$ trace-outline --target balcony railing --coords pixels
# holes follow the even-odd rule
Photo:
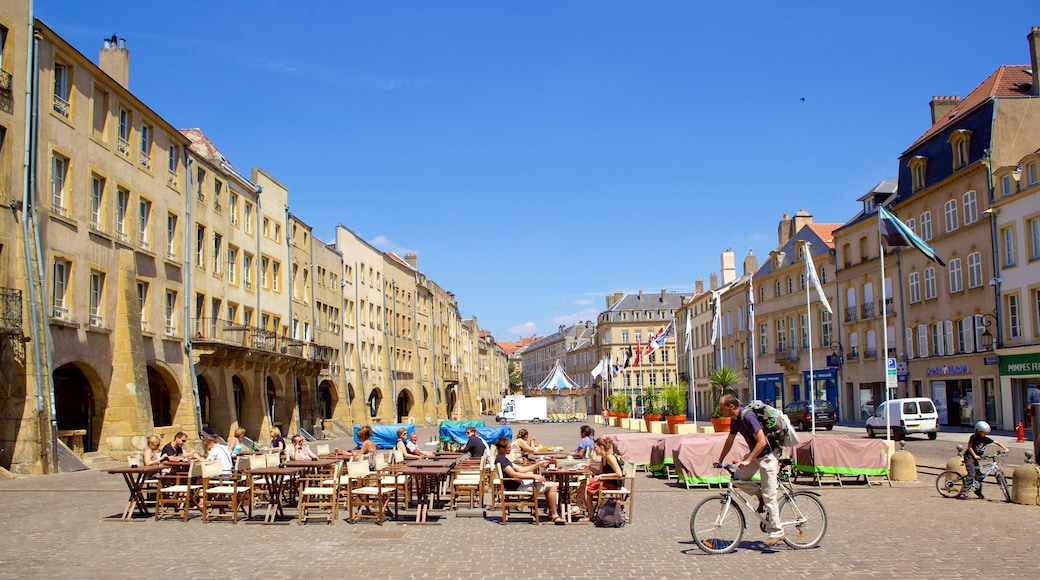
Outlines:
[[[852,322],[856,320],[857,310],[855,306],[849,306],[845,308],[845,322]]]
[[[868,302],[861,305],[862,319],[869,319],[874,317],[874,302]]]
[[[175,187],[178,185],[178,181],[177,174],[172,171],[168,171],[167,181],[168,185]]]
[[[192,334],[191,339],[194,344],[215,343],[237,346],[244,348],[275,352],[295,357],[306,358],[319,363],[331,364],[333,360],[334,350],[330,347],[277,335],[274,331],[217,318],[193,318],[191,322]]]
[[[91,327],[101,328],[104,324],[103,317],[99,315],[91,314],[88,319],[88,325]]]
[[[878,353],[876,348],[869,348],[864,350],[864,359],[872,360],[877,358]]]
[[[151,169],[150,161],[150,157],[147,153],[142,152],[140,156],[140,165],[147,169]]]
[[[66,321],[70,320],[70,313],[69,309],[64,307],[56,305],[52,307],[52,318]]]
[[[894,307],[894,298],[885,298],[885,311],[887,316],[895,316]]]
[[[22,295],[21,290],[13,288],[4,287],[0,287],[0,334],[10,333],[11,334],[20,334],[22,330]]]
[[[846,361],[851,360],[859,360],[859,351],[855,348],[851,348],[846,351],[845,358]]]
[[[54,96],[53,107],[54,111],[66,117],[70,116],[69,115],[69,104],[67,100],[61,96],[55,94]]]
[[[5,91],[10,91],[12,84],[12,75],[9,71],[0,70],[0,90]]]
[[[125,156],[129,156],[129,144],[127,139],[123,137],[118,137],[117,142],[117,150]]]
[[[774,361],[778,363],[794,361],[799,361],[799,355],[797,349],[782,348],[775,351],[775,356]]]

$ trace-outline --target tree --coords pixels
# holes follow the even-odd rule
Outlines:
[[[720,399],[725,395],[734,393],[733,386],[743,382],[743,377],[736,371],[728,367],[723,366],[713,370],[708,374],[709,392],[714,406],[711,417],[716,418],[722,417],[721,413],[718,408]]]
[[[522,379],[521,374],[517,368],[515,363],[511,362],[508,365],[507,370],[509,378],[509,390],[511,394],[520,394],[522,391]]]

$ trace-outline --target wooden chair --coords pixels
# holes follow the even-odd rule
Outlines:
[[[457,464],[452,476],[450,484],[450,509],[457,509],[457,497],[468,497],[470,508],[477,507],[483,507],[485,485],[484,461],[478,462],[461,462]],[[477,497],[476,506],[474,504]]]
[[[257,508],[263,508],[267,506],[270,500],[267,484],[267,480],[263,476],[247,474],[246,482],[249,484],[249,509],[248,518],[252,518],[253,510]],[[281,464],[277,453],[263,454],[253,455],[250,460],[250,465],[249,469],[255,469],[269,467],[276,467]]]
[[[320,456],[329,454],[331,450],[329,443],[319,443],[315,445],[315,451],[314,449],[315,454]]]
[[[379,525],[382,525],[390,502],[396,492],[396,486],[384,486],[380,474],[371,472],[366,461],[347,462],[349,482],[348,496],[349,518],[350,523],[355,523],[358,518],[376,519]]]
[[[299,481],[299,499],[297,524],[302,525],[310,519],[320,517],[329,524],[333,524],[338,517],[340,474],[342,463],[338,462],[332,465],[302,476]]]
[[[207,476],[205,467],[203,475],[203,523],[208,522],[209,518],[230,518],[233,523],[237,523],[239,510],[248,519],[250,515],[251,500],[250,496],[252,487],[248,470],[252,468],[252,461],[254,457],[260,458],[264,456],[238,456],[235,469],[231,475],[230,479],[220,478],[222,474],[218,462],[216,475]],[[219,513],[211,513],[215,508]]]
[[[636,464],[629,462],[625,462],[622,466],[623,474],[621,477],[612,475],[601,476],[601,481],[606,480],[620,481],[622,487],[612,490],[601,486],[596,499],[596,506],[605,499],[613,499],[624,506],[625,508],[623,513],[627,523],[631,523],[634,519],[634,493],[636,469]]]
[[[528,508],[536,525],[539,524],[538,494],[535,485],[524,489],[523,484],[526,480],[504,477],[501,467],[497,462],[495,466],[498,482],[496,491],[502,508],[502,526],[508,521],[509,510]],[[514,490],[508,489],[510,482],[516,482],[518,487]]]
[[[394,487],[397,494],[401,497],[407,498],[410,497],[410,489],[409,478],[396,472],[387,461],[387,455],[381,454],[376,456],[376,473],[378,473],[384,487]]]
[[[191,507],[196,503],[195,496],[198,491],[202,489],[201,484],[197,482],[202,475],[203,462],[192,462],[188,467],[187,471],[173,472],[159,477],[156,490],[155,520],[158,520],[167,515],[173,515],[187,521]]]

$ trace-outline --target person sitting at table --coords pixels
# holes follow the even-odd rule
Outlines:
[[[304,445],[304,437],[297,435],[291,438],[293,446],[288,453],[288,459],[291,461],[308,461],[317,460],[318,458],[309,448]]]
[[[233,462],[230,451],[227,446],[220,443],[216,435],[210,434],[203,439],[203,445],[206,452],[205,461],[221,461],[222,478],[230,477],[233,470]],[[199,453],[193,453],[193,458],[197,460],[202,460],[203,458]]]
[[[410,436],[408,440],[405,444],[407,451],[412,454],[421,457],[427,454],[421,450],[418,443],[418,434],[414,431]]]
[[[356,434],[357,439],[361,441],[359,448],[351,452],[350,455],[355,456],[362,456],[376,452],[376,444],[371,440],[372,432],[372,427],[367,424],[359,428]]]
[[[166,457],[168,461],[183,461],[188,459],[184,454],[184,446],[188,438],[186,432],[180,431],[175,435],[173,440],[165,445],[162,450],[162,455]]]
[[[398,439],[395,445],[395,450],[401,452],[403,459],[419,459],[420,455],[411,452],[408,447],[406,439],[407,439],[407,429],[403,427],[397,429],[397,433]]]
[[[531,454],[535,452],[534,443],[536,439],[534,436],[530,436],[526,429],[520,429],[517,434],[517,438],[512,443],[513,447],[513,451],[519,454]]]
[[[596,497],[600,489],[620,489],[622,483],[623,471],[613,451],[613,440],[609,437],[602,437],[595,440],[594,445],[594,451],[602,460],[597,468],[589,466],[600,474],[588,477],[581,483],[576,493],[575,508],[583,508],[587,514],[592,514],[595,507]],[[579,521],[588,521],[587,517]]]
[[[281,434],[280,428],[275,427],[270,430],[270,436],[271,440],[270,449],[273,451],[277,451],[281,455],[285,454],[286,448],[285,441]]]
[[[233,435],[227,444],[228,447],[232,455],[236,457],[241,453],[244,448],[242,444],[242,438],[245,436],[246,430],[240,427],[235,430]]]
[[[149,466],[161,463],[167,459],[167,457],[159,451],[161,442],[161,439],[155,434],[148,436],[147,443],[142,456],[142,462],[144,466]]]
[[[507,490],[514,491],[518,489],[536,489],[538,493],[544,494],[548,507],[548,512],[553,522],[558,525],[562,525],[567,522],[559,515],[557,508],[558,502],[558,484],[554,482],[547,482],[544,476],[536,473],[537,469],[546,467],[550,464],[549,460],[543,460],[529,465],[521,466],[515,465],[507,458],[512,446],[508,437],[503,436],[494,441],[497,453],[495,460],[496,465],[500,466],[505,478],[525,480],[521,482],[507,480],[503,482]]]
[[[595,431],[590,425],[583,425],[580,429],[580,433],[581,439],[578,446],[571,454],[574,458],[583,459],[589,456],[594,448],[594,441]]]
[[[461,450],[462,453],[469,453],[472,458],[479,458],[483,456],[487,450],[487,445],[478,435],[475,427],[471,426],[466,428],[466,434],[468,438],[467,442]]]

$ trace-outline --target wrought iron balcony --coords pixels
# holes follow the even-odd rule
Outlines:
[[[874,310],[874,302],[865,302],[861,307],[862,319],[869,319],[875,317]]]
[[[774,362],[779,363],[797,361],[799,360],[799,355],[797,349],[779,348],[775,352]]]
[[[0,287],[0,334],[21,334],[22,330],[22,295],[21,290],[13,288],[4,287]]]
[[[845,308],[845,322],[854,322],[857,318],[857,310],[855,306],[849,306]]]
[[[869,348],[864,351],[864,359],[877,359],[877,348]]]

